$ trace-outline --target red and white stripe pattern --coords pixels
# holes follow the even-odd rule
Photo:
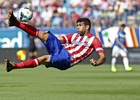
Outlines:
[[[70,53],[71,57],[71,65],[69,66],[72,66],[82,61],[86,58],[95,50],[99,53],[100,52],[104,52],[104,51],[100,42],[98,38],[93,36],[94,35],[90,34],[86,36],[79,36],[81,35],[74,33],[76,34],[71,34],[64,36],[62,36],[64,40],[64,43],[67,45],[64,45],[65,49]]]

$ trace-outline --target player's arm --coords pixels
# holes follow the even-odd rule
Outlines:
[[[70,35],[61,36],[57,36],[57,37],[61,42],[62,44],[71,43],[71,39],[73,34],[68,34]]]
[[[93,47],[97,52],[99,56],[99,59],[95,60],[96,59],[90,59],[90,63],[94,66],[98,66],[102,64],[106,61],[106,57],[104,51],[102,47],[102,45],[98,38],[96,36],[92,44]]]
[[[117,37],[116,41],[120,46],[123,50],[125,47],[123,44],[122,45],[120,41]]]
[[[106,61],[105,53],[103,52],[99,52],[101,53],[98,53],[100,58],[98,60],[92,59],[90,59],[90,63],[94,66],[98,66],[102,64]]]

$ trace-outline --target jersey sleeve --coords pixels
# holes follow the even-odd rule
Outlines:
[[[92,44],[93,48],[98,52],[96,53],[104,52],[103,47],[102,49],[102,44],[101,43],[97,37],[95,37]]]
[[[62,37],[64,41],[64,45],[65,44],[67,43],[67,44],[70,43],[71,43],[71,39],[73,34],[68,34],[70,35],[62,36]]]
[[[116,38],[120,40],[121,36],[121,34],[122,33],[118,32],[118,37]]]

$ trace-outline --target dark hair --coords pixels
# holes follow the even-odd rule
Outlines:
[[[88,25],[89,25],[89,31],[91,27],[91,23],[89,19],[87,18],[79,18],[76,23],[81,22],[83,22],[85,26]]]
[[[121,24],[121,27],[125,27],[126,25],[125,24]]]

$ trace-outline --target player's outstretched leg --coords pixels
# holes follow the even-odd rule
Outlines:
[[[39,59],[28,60],[20,63],[12,63],[7,59],[5,59],[5,61],[6,71],[9,72],[14,69],[18,69],[27,68],[33,68],[39,65],[40,65]]]
[[[16,17],[14,15],[12,10],[11,9],[8,13],[9,20],[8,23],[9,26],[15,26],[21,29],[27,33],[33,36],[38,36],[39,30],[38,30],[33,26],[26,24],[22,23],[16,19]]]
[[[9,72],[13,69],[14,65],[13,63],[9,62],[8,58],[7,60],[6,58],[5,61],[6,71]]]
[[[12,10],[11,9],[8,13],[9,20],[8,21],[8,25],[10,26],[14,26],[14,25],[17,20],[15,16],[14,15]]]

